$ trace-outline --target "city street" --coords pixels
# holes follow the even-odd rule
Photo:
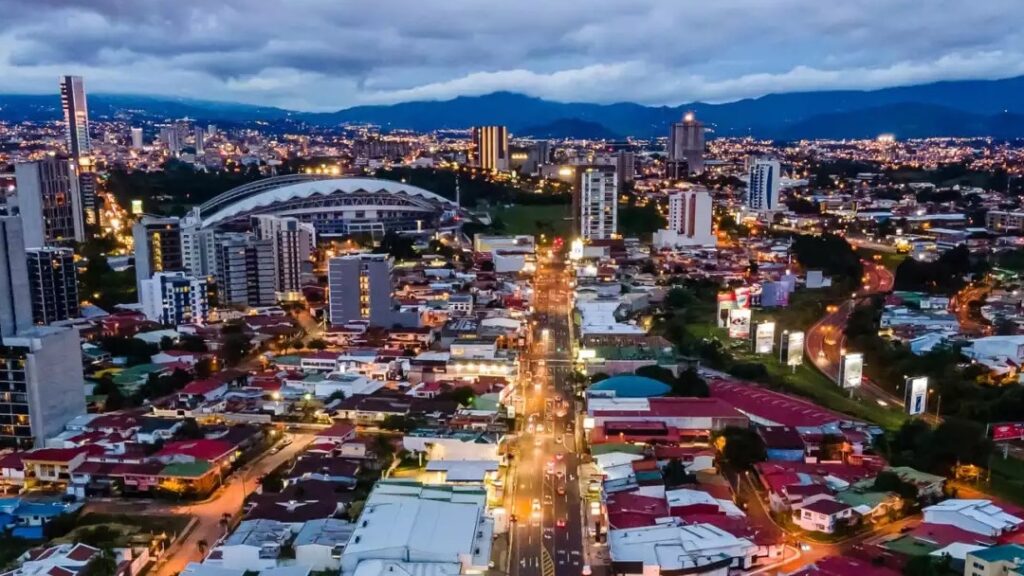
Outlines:
[[[518,441],[515,471],[509,483],[512,489],[510,511],[516,518],[510,537],[510,573],[523,576],[578,576],[585,562],[581,544],[584,532],[581,504],[573,390],[569,376],[572,370],[570,359],[571,339],[568,317],[570,287],[568,274],[561,262],[542,260],[534,282],[535,293],[533,339],[524,371],[529,375],[521,392],[522,423]]]

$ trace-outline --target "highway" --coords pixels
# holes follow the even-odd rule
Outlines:
[[[571,335],[568,320],[570,289],[570,275],[561,262],[542,258],[534,283],[534,323],[532,327],[532,340],[526,364],[529,377],[519,391],[519,431],[510,483],[510,511],[516,520],[511,528],[509,572],[516,576],[579,576],[585,563],[582,549],[583,525],[574,419],[576,412],[570,374]]]
[[[854,293],[851,298],[838,305],[830,306],[825,316],[810,328],[805,335],[805,353],[810,362],[831,380],[837,381],[840,357],[845,347],[845,330],[848,318],[862,298],[873,295],[888,293],[893,289],[894,276],[890,271],[880,264],[864,261],[864,275],[861,289]],[[903,406],[903,400],[865,377],[856,393],[866,401],[884,405]]]

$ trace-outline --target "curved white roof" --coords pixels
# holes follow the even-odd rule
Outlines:
[[[338,178],[302,182],[266,190],[244,198],[217,211],[211,215],[202,217],[203,226],[207,227],[234,216],[281,202],[312,197],[318,195],[327,196],[338,192],[348,194],[362,191],[369,192],[384,192],[422,198],[441,204],[455,206],[454,202],[434,193],[418,187],[395,181],[372,178]]]

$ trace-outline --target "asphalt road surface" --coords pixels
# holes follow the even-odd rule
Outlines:
[[[572,369],[570,359],[571,344],[568,320],[570,285],[570,276],[562,263],[544,259],[534,279],[535,307],[532,344],[528,354],[527,370],[530,375],[527,385],[521,388],[523,417],[517,443],[511,512],[516,518],[510,538],[510,573],[516,576],[579,576],[585,563],[582,548],[583,530],[579,486],[572,383],[569,378]]]

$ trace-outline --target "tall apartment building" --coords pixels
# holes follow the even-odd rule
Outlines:
[[[181,227],[180,219],[173,217],[160,217],[144,215],[133,226],[133,234],[137,287],[141,293],[141,283],[159,272],[180,271],[184,269]]]
[[[194,143],[197,155],[202,155],[205,147],[205,141],[206,139],[204,130],[202,127],[196,126],[194,129]]]
[[[209,287],[206,279],[190,277],[183,272],[158,272],[151,277],[142,281],[139,295],[142,311],[148,319],[167,325],[175,326],[183,324],[203,324],[209,319]]]
[[[576,221],[576,231],[583,240],[603,240],[613,238],[617,231],[618,180],[615,166],[577,166],[574,196],[574,217]]]
[[[160,129],[158,134],[160,141],[164,143],[171,156],[178,156],[183,148],[183,139],[181,133],[177,125],[173,125]]]
[[[69,328],[32,326],[32,299],[21,217],[2,217],[0,221],[0,345],[0,444],[24,449],[42,445],[46,438],[58,434],[70,420],[85,412],[84,380],[80,344],[77,332]]]
[[[33,323],[40,325],[48,325],[55,322],[79,317],[80,312],[78,282],[73,250],[69,248],[48,248],[32,248],[26,251],[27,259],[27,267],[31,297]]]
[[[681,121],[673,124],[670,130],[667,153],[669,163],[685,163],[687,174],[697,174],[703,172],[704,166],[705,138],[703,123],[697,120],[693,113],[686,113]],[[669,176],[674,177],[681,176],[681,170],[677,170],[677,174]]]
[[[260,239],[250,234],[231,233],[216,235],[217,283],[218,303],[222,305],[267,306],[276,304],[274,246],[270,240]]]
[[[61,76],[60,81],[60,91],[66,131],[66,141],[68,153],[76,162],[81,158],[89,154],[91,147],[87,104],[83,78],[79,76]]]
[[[994,210],[989,210],[986,214],[986,228],[994,232],[1008,232],[1012,231],[1016,232],[1024,230],[1024,212],[1016,211]]]
[[[301,297],[301,279],[303,265],[310,262],[316,242],[315,227],[310,223],[303,223],[292,217],[281,217],[270,215],[259,215],[252,218],[254,232],[260,238],[272,242],[273,246],[275,277],[275,288],[280,300],[295,300]]]
[[[392,296],[392,275],[393,259],[385,254],[358,254],[330,258],[328,262],[329,312],[329,319],[332,325],[342,325],[354,321],[368,321],[370,325],[391,327],[396,324],[404,326],[415,326],[419,324],[418,313],[407,313],[396,311]]]
[[[189,275],[200,277],[216,275],[217,271],[216,258],[216,234],[212,228],[203,228],[196,220],[181,223],[181,240],[183,267]]]
[[[131,136],[131,146],[133,149],[140,150],[144,147],[144,140],[143,129],[140,127],[132,127],[130,132]]]
[[[713,204],[711,194],[702,188],[692,190],[679,190],[670,192],[668,200],[669,210],[667,229],[656,231],[654,238],[654,244],[659,247],[689,247],[714,246],[716,241],[713,231]]]
[[[508,133],[506,126],[479,126],[472,129],[474,165],[482,169],[492,171],[507,171],[509,167],[509,156]]]
[[[73,160],[53,158],[43,160],[17,164],[15,170],[17,193],[14,201],[23,220],[25,244],[30,247],[42,247],[71,241],[82,242],[85,238],[83,211],[77,167]]]
[[[749,177],[746,206],[751,210],[758,212],[773,212],[779,210],[780,206],[780,197],[779,199],[781,176],[781,169],[778,161],[770,158],[755,158],[750,165]]]

